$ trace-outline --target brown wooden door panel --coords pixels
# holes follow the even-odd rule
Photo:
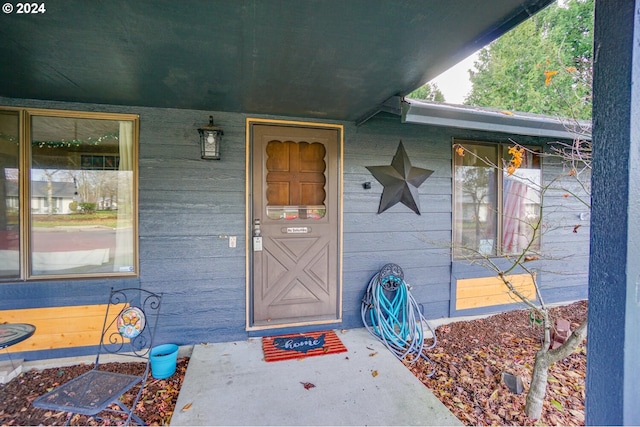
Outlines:
[[[324,160],[326,149],[322,143],[315,143],[271,140],[267,142],[266,151],[266,169],[267,203],[274,205],[317,205],[322,203],[325,199],[324,187],[326,182],[325,173],[327,164]]]
[[[264,275],[264,283],[261,290],[260,304],[256,305],[255,317],[271,321],[277,320],[278,316],[283,316],[287,318],[303,316],[322,316],[327,314],[327,309],[332,309],[332,305],[326,301],[333,295],[329,280],[330,262],[330,248],[327,241],[324,245],[316,238],[312,242],[300,241],[303,239],[268,239],[270,244],[263,249]]]
[[[254,124],[252,128],[252,150],[253,158],[252,187],[253,191],[252,206],[253,220],[259,220],[262,249],[252,251],[252,314],[254,325],[295,323],[339,318],[339,248],[339,129],[334,129]]]

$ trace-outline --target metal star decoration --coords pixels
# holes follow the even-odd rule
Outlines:
[[[401,140],[398,148],[390,166],[368,166],[367,168],[375,178],[384,187],[379,206],[378,213],[379,214],[400,202],[411,209],[420,216],[420,212],[418,188],[434,171],[412,166]]]

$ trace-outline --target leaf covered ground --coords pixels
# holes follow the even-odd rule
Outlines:
[[[474,426],[489,425],[534,425],[575,426],[584,425],[584,412],[586,357],[586,339],[572,355],[551,367],[542,417],[538,420],[528,418],[524,413],[525,399],[529,387],[535,352],[540,348],[541,326],[531,321],[528,309],[497,314],[484,319],[456,322],[436,328],[437,346],[427,352],[432,364],[421,360],[412,365],[405,361],[406,366],[466,425]],[[552,318],[563,318],[569,321],[573,331],[586,316],[587,310],[586,300],[564,306],[551,308]],[[511,392],[502,379],[502,372],[522,377],[524,392],[518,395]],[[434,368],[434,375],[428,377]]]
[[[6,426],[21,425],[64,425],[67,417],[66,413],[33,408],[32,403],[34,399],[55,387],[66,382],[91,369],[93,364],[80,364],[71,366],[24,372],[6,384],[0,384],[0,425]],[[135,412],[147,425],[168,425],[174,410],[177,399],[186,371],[189,358],[179,358],[176,371],[170,378],[160,380],[149,377]],[[101,365],[106,370],[130,374],[140,374],[145,366],[140,363],[118,363],[114,362]],[[100,422],[91,417],[76,415],[71,420],[71,425],[110,425],[106,422]],[[134,398],[131,391],[123,396],[122,401],[128,404]],[[137,388],[132,389],[137,393]]]
[[[586,341],[569,357],[551,367],[542,419],[538,420],[528,419],[524,413],[525,398],[531,376],[534,355],[539,347],[541,326],[531,324],[528,310],[520,310],[498,314],[484,319],[456,322],[436,328],[437,346],[428,352],[432,365],[422,361],[406,365],[465,425],[560,425],[573,426],[584,425],[584,410],[586,355]],[[66,419],[66,413],[36,409],[30,404],[34,399],[57,385],[61,384],[90,369],[93,365],[81,364],[72,366],[24,372],[10,382],[0,386],[0,425],[63,425]],[[171,419],[188,364],[188,358],[180,358],[175,375],[165,380],[149,379],[136,412],[148,425],[167,425]],[[551,309],[551,315],[569,320],[574,328],[586,317],[587,303],[583,301]],[[502,372],[520,376],[524,384],[524,394],[512,394],[502,380]],[[139,364],[125,363],[110,363],[104,365],[119,372],[129,373],[141,369]],[[94,419],[79,415],[71,420],[73,425],[101,425]],[[436,373],[431,377],[427,376],[434,368]]]

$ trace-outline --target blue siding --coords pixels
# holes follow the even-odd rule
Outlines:
[[[412,293],[428,318],[448,316],[450,272],[450,257],[448,248],[451,236],[451,137],[446,130],[419,126],[402,124],[397,117],[381,114],[355,129],[354,138],[349,138],[345,148],[344,235],[345,321],[356,322],[355,327],[362,324],[359,316],[360,300],[370,279],[384,264],[392,262],[401,266],[405,275],[405,281],[413,286]],[[366,166],[390,165],[401,139],[412,165],[435,171],[419,188],[421,216],[416,214],[404,205],[398,204],[381,214],[377,214],[382,187],[367,170]],[[362,182],[372,182],[372,188],[368,190],[363,189]],[[357,318],[348,318],[347,311],[357,311]]]
[[[455,311],[455,279],[460,278],[483,277],[493,274],[488,269],[471,265],[465,261],[451,261],[448,249],[451,239],[452,200],[451,144],[453,138],[492,142],[512,143],[511,139],[523,144],[547,146],[549,139],[429,126],[400,124],[396,117],[379,115],[357,130],[357,138],[344,152],[355,153],[353,157],[346,155],[345,181],[355,177],[356,183],[349,189],[345,184],[345,271],[352,269],[348,261],[360,262],[373,271],[387,262],[395,262],[405,269],[406,281],[414,285],[413,293],[417,301],[424,306],[427,318],[486,313],[520,307],[514,305]],[[546,198],[545,221],[548,228],[543,237],[544,261],[538,263],[540,288],[546,303],[563,302],[586,298],[589,243],[589,219],[580,220],[580,214],[589,211],[583,204],[574,199],[565,197],[565,191],[549,191]],[[397,205],[380,215],[375,215],[382,187],[369,175],[358,175],[361,166],[388,165],[401,138],[413,166],[435,170],[419,189],[422,215],[418,216],[402,205]],[[544,178],[547,182],[564,174],[559,163],[553,159],[546,159],[543,168]],[[576,191],[572,178],[565,178],[558,185]],[[372,190],[363,190],[359,180],[372,182]],[[581,225],[577,233],[573,233],[574,225]],[[357,162],[357,166],[347,162]],[[448,276],[442,274],[446,269]]]
[[[165,293],[158,342],[186,344],[240,340],[260,332],[246,332],[245,221],[245,115],[220,112],[125,107],[0,99],[0,105],[130,113],[140,114],[139,179],[139,237],[140,277],[135,279],[91,280],[1,283],[0,309],[59,306],[103,303],[111,286],[138,286]],[[510,136],[429,126],[402,124],[397,116],[380,114],[359,127],[346,123],[343,169],[344,184],[343,287],[343,321],[330,327],[347,328],[362,326],[360,308],[362,296],[371,277],[387,262],[397,263],[404,269],[406,281],[413,286],[412,292],[428,319],[452,315],[450,310],[452,266],[449,248],[451,236],[451,143],[453,137],[500,142],[507,142]],[[401,139],[413,166],[435,170],[419,189],[421,215],[417,215],[404,205],[398,204],[382,214],[377,214],[382,188],[365,167],[390,164]],[[551,281],[543,279],[541,283],[551,299],[563,300],[564,295],[584,297],[586,292],[586,267],[588,248],[576,243],[588,241],[588,227],[578,235],[567,229],[555,237],[559,246],[580,248],[575,260],[577,273],[584,266],[584,273]],[[210,113],[225,132],[221,161],[206,161],[199,158],[197,127],[206,123]],[[18,355],[25,358],[59,357],[89,351],[83,347]],[[237,236],[237,248],[229,248],[226,236]],[[367,190],[361,185],[370,181],[373,188]],[[457,272],[467,268],[456,264]]]

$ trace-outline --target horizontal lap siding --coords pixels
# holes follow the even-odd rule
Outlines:
[[[555,181],[552,188],[545,194],[544,205],[545,232],[542,237],[543,249],[538,284],[546,303],[555,303],[587,299],[588,277],[590,222],[590,208],[584,203],[590,203],[589,194],[582,186],[556,158],[548,158],[544,164],[543,175],[546,182]],[[589,185],[588,176],[581,176],[582,184]]]
[[[485,277],[495,273],[487,269],[471,265],[464,261],[451,262],[449,251],[451,240],[452,197],[451,176],[451,148],[452,138],[493,142],[547,145],[549,139],[427,126],[400,124],[395,116],[378,115],[355,130],[355,134],[345,148],[344,185],[344,276],[351,280],[345,280],[345,306],[358,303],[371,276],[387,262],[397,263],[405,270],[405,280],[413,285],[412,293],[428,318],[512,308],[514,304],[506,303],[492,306],[491,297],[485,302],[487,306],[457,311],[455,281],[462,278]],[[545,259],[537,264],[539,285],[545,299],[550,302],[584,298],[587,290],[586,270],[588,263],[588,218],[584,214],[587,210],[575,198],[566,196],[565,192],[549,191],[545,203],[545,226],[547,231],[543,237],[543,252]],[[383,188],[367,170],[365,166],[389,165],[401,139],[413,166],[435,171],[419,188],[421,215],[417,215],[399,203],[378,216],[377,211]],[[563,173],[560,165],[545,158],[544,177],[549,180]],[[577,190],[571,180],[564,179],[560,182],[572,191]],[[371,190],[365,190],[361,185],[365,182],[371,182]],[[572,232],[578,223],[577,233]]]
[[[145,109],[141,115],[140,176],[140,276],[141,286],[165,292],[157,340],[162,343],[188,344],[246,339],[245,321],[245,117],[239,114],[214,113],[186,110]],[[225,133],[221,149],[221,161],[201,160],[197,127],[206,124],[209,114],[213,114],[216,123],[223,128]],[[236,248],[230,248],[228,236],[237,236]]]
[[[122,279],[78,280],[45,281],[10,283],[0,283],[0,289],[2,293],[0,300],[0,310],[83,305],[103,304],[108,301],[110,287],[120,288],[125,287],[139,287],[139,279],[135,278]]]
[[[136,286],[165,293],[157,338],[160,343],[188,344],[245,339],[249,334],[245,331],[246,298],[245,115],[233,113],[15,100],[0,98],[0,104],[63,109],[131,113],[140,114],[139,175],[139,237],[140,273],[139,278],[2,283],[0,310],[103,304],[111,286]],[[451,236],[451,137],[507,142],[511,136],[401,123],[398,116],[379,114],[359,127],[346,123],[343,168],[343,322],[335,327],[361,327],[360,308],[362,295],[371,277],[386,263],[395,262],[404,269],[406,281],[413,286],[412,292],[428,319],[450,315],[451,284],[451,262],[449,251]],[[433,174],[419,187],[421,216],[399,203],[382,214],[376,214],[383,188],[365,167],[389,165],[401,139],[413,166],[434,170]],[[206,123],[210,113],[225,132],[219,161],[200,160],[197,128]],[[541,280],[542,286],[555,298],[563,292],[573,295],[581,295],[583,277],[578,275],[562,282]],[[577,234],[566,228],[557,243],[561,248],[573,248],[588,235],[588,221],[583,223],[584,234]],[[39,357],[61,357],[69,352],[37,352]],[[581,245],[577,264],[582,266],[589,251]],[[228,236],[237,236],[237,246],[229,249]],[[558,214],[579,216],[578,210]],[[363,182],[371,182],[371,189],[363,189]]]
[[[245,115],[204,111],[112,106],[2,99],[0,104],[56,109],[132,113],[140,115],[138,198],[139,202],[139,241],[140,269],[138,278],[8,283],[1,283],[0,310],[105,303],[110,287],[141,287],[164,294],[156,342],[163,343],[189,344],[245,339],[246,280],[245,269]],[[200,159],[198,127],[206,124],[211,113],[225,132],[220,161],[208,161]],[[77,346],[75,350],[65,349],[16,353],[12,357],[45,358],[92,353],[91,348]],[[229,248],[228,236],[237,236],[236,248]]]
[[[344,263],[343,267],[344,291],[344,317],[346,326],[361,326],[360,311],[362,297],[370,279],[386,263],[397,263],[404,271],[405,281],[412,286],[411,292],[428,318],[448,316],[450,272],[450,257],[448,248],[451,236],[451,171],[450,136],[443,130],[432,132],[427,127],[402,124],[397,116],[378,115],[347,135],[350,142],[345,148],[344,175]],[[413,167],[428,169],[435,171],[418,189],[421,216],[415,213],[403,204],[398,203],[381,214],[377,214],[383,187],[365,167],[390,165],[401,139]],[[363,182],[371,182],[371,189],[363,189]]]

